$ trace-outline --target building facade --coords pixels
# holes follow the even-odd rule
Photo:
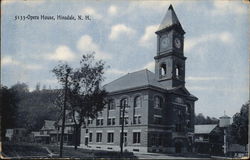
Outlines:
[[[170,6],[159,28],[156,32],[157,38],[157,52],[155,58],[155,73],[146,69],[127,74],[103,86],[109,94],[107,98],[109,102],[102,112],[101,111],[96,119],[89,119],[86,128],[82,128],[81,133],[81,147],[85,148],[111,150],[120,150],[121,144],[121,137],[123,117],[123,108],[125,108],[124,117],[124,141],[123,146],[124,150],[135,152],[158,152],[175,153],[192,151],[193,143],[194,121],[194,112],[196,97],[189,93],[185,86],[185,62],[186,58],[183,53],[184,45],[184,31],[176,15],[172,6]]]

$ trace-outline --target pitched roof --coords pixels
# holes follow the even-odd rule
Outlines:
[[[152,72],[146,69],[138,71],[131,73],[129,73],[109,83],[105,85],[104,86],[107,92],[112,92],[124,90],[133,88],[145,86],[150,85],[157,87],[163,88],[163,87],[155,78],[155,74]]]
[[[55,128],[54,123],[55,125],[55,121],[47,120],[45,120],[44,126],[40,129],[43,130],[54,130]]]
[[[183,30],[179,21],[173,8],[172,5],[170,5],[167,12],[160,25],[157,31],[159,31],[174,25],[179,25],[181,28]]]
[[[218,125],[216,124],[207,124],[205,125],[196,125],[194,126],[195,130],[194,133],[197,134],[208,134]]]

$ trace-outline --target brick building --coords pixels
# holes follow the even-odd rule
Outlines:
[[[176,15],[171,4],[166,14],[156,33],[157,37],[157,52],[155,58],[155,73],[148,70],[142,70],[127,74],[105,85],[105,89],[109,93],[107,99],[110,101],[103,111],[99,113],[98,117],[94,120],[88,119],[87,128],[81,129],[81,147],[86,148],[110,150],[120,150],[122,113],[122,109],[125,105],[124,122],[124,150],[136,152],[163,152],[174,153],[192,151],[193,143],[194,121],[194,109],[197,98],[188,92],[185,86],[185,62],[186,58],[183,53],[184,37],[185,33]]]

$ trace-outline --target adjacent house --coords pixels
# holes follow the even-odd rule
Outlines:
[[[213,130],[217,127],[219,126],[216,124],[206,124],[204,125],[195,125],[194,128],[195,129],[194,132],[194,138],[195,148],[195,152],[202,153],[209,153],[211,152],[211,148],[210,135]]]
[[[73,117],[73,112],[69,110],[66,110],[65,119],[64,137],[64,143],[68,145],[74,145],[76,140],[77,146],[81,145],[80,144],[80,133],[75,134],[74,131],[74,125],[75,125]],[[59,142],[61,137],[62,120],[62,115],[61,115],[58,120],[55,124],[55,125],[57,129],[58,137],[57,137]],[[78,113],[76,111],[74,115],[76,118],[76,122],[77,120]]]
[[[11,129],[6,129],[6,133],[5,136],[7,141],[16,142],[14,143],[19,142],[23,142],[27,141],[27,129],[23,128],[15,128]]]
[[[56,132],[55,124],[54,126],[55,122],[56,121],[46,120],[45,119],[43,127],[37,132],[32,132],[33,138],[34,136],[34,141],[37,143],[41,143],[48,144],[54,142],[54,140],[51,136],[51,135],[55,130]]]

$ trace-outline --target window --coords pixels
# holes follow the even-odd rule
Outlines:
[[[103,118],[98,118],[96,121],[96,126],[104,125],[103,124]]]
[[[127,146],[127,132],[123,132],[123,142],[124,146]],[[120,141],[122,137],[122,131],[120,134]]]
[[[134,108],[138,108],[141,107],[141,97],[139,96],[137,96],[134,101]]]
[[[158,115],[154,115],[154,124],[162,124],[162,117]]]
[[[88,119],[88,120],[87,124],[90,125],[88,124],[93,124],[93,120],[92,119]]]
[[[181,70],[180,66],[176,66],[175,70],[176,74],[176,77],[179,78],[180,78],[181,74],[180,70],[181,72]]]
[[[112,98],[112,100],[109,100],[108,106],[108,110],[115,110],[115,102]]]
[[[107,138],[107,143],[113,143],[114,141],[114,133],[108,133],[108,138],[107,136],[108,140]]]
[[[133,132],[133,142],[134,144],[139,143],[140,143],[140,132]]]
[[[154,99],[154,108],[161,108],[162,106],[162,98],[158,96],[157,95]]]
[[[121,110],[123,106],[124,108],[124,106],[127,107],[128,107],[128,102],[127,98],[123,98],[125,99],[122,99],[120,103],[122,104],[120,104],[121,106]]]
[[[88,133],[88,129],[86,129],[86,133]]]
[[[96,136],[96,142],[102,142],[102,133],[97,133]]]
[[[166,64],[161,64],[160,69],[160,76],[163,76],[161,77],[166,76],[167,73]]]
[[[160,134],[151,134],[151,145],[154,146],[160,146],[164,143],[162,143],[163,139],[163,136]]]
[[[92,142],[92,133],[90,131],[89,136],[89,142]]]
[[[187,128],[191,128],[191,125],[190,120],[186,120]]]
[[[108,118],[108,122],[107,125],[115,125],[115,118]]]
[[[188,114],[191,114],[191,105],[189,104],[187,104],[186,111]]]
[[[127,125],[129,124],[129,118],[128,117],[124,117],[124,124]],[[120,125],[122,125],[122,118],[120,118]]]
[[[136,115],[135,114],[133,123],[136,124],[141,124],[141,116],[140,115]]]

